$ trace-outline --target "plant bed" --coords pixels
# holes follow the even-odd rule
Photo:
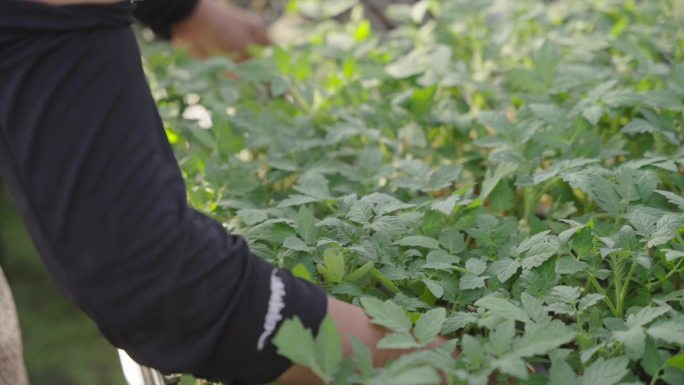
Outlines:
[[[199,63],[150,43],[145,49],[146,67],[186,180],[191,205],[225,223],[227,230],[246,236],[254,253],[323,286],[332,296],[363,306],[375,322],[393,331],[380,345],[390,348],[423,348],[440,335],[450,340],[443,348],[412,353],[381,368],[371,367],[365,349],[358,345],[354,357],[342,359],[334,328],[324,328],[317,341],[294,320],[286,322],[275,341],[284,355],[313,369],[330,384],[435,384],[440,370],[451,384],[486,384],[493,372],[500,383],[565,385],[684,384],[684,238],[684,122],[684,2],[675,0],[546,2],[518,0],[508,2],[444,0],[394,8],[390,18],[397,27],[388,33],[375,33],[359,5],[351,9],[348,23],[330,19],[342,10],[321,8],[320,20],[307,26],[307,42],[296,46],[269,48],[241,66],[221,57]],[[458,360],[451,359],[452,349],[462,350]],[[530,365],[548,370],[529,371]]]

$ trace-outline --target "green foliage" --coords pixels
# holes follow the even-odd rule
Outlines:
[[[412,6],[392,6],[387,15],[397,28],[385,34],[373,30],[357,2],[292,1],[289,10],[307,15],[307,43],[264,50],[258,58],[238,66],[223,58],[197,63],[177,54],[147,53],[146,63],[167,127],[188,184],[188,198],[195,207],[220,219],[231,232],[246,236],[254,253],[323,286],[333,296],[362,305],[374,322],[390,330],[379,348],[417,348],[416,352],[374,369],[366,349],[355,342],[353,358],[342,359],[329,322],[316,339],[296,321],[287,321],[274,340],[282,355],[309,367],[329,384],[437,384],[440,370],[450,384],[485,385],[493,374],[503,383],[514,377],[519,384],[683,384],[684,306],[684,145],[684,4],[681,0],[544,2],[529,0],[506,1],[424,0]],[[201,128],[188,111],[207,112],[213,128]],[[450,342],[442,348],[424,350],[439,334]],[[329,18],[351,7],[349,20],[342,23]],[[550,372],[530,373],[530,364],[550,368]],[[450,356],[455,347],[462,351],[457,361]]]

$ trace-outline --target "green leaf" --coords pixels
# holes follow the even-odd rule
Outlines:
[[[318,271],[325,277],[326,281],[334,283],[341,283],[344,279],[346,272],[346,264],[344,258],[341,252],[335,248],[329,248],[325,250],[323,257],[324,265],[317,265]]]
[[[521,295],[521,301],[524,309],[531,319],[542,326],[551,322],[551,318],[548,316],[548,312],[544,309],[542,300],[534,297],[526,292]]]
[[[365,297],[360,299],[361,303],[363,307],[371,318],[373,323],[383,326],[391,330],[399,332],[408,332],[412,325],[410,318],[404,313],[403,309],[390,300],[383,302],[378,299],[370,297]]]
[[[588,266],[585,262],[579,261],[575,258],[571,256],[564,256],[557,261],[555,269],[556,273],[563,275],[564,274],[574,274],[582,271],[588,267]]]
[[[314,338],[310,330],[305,328],[299,318],[293,318],[283,322],[276,335],[272,340],[273,344],[278,348],[278,354],[287,358],[294,363],[310,368],[315,365],[316,359],[316,346]]]
[[[626,134],[630,134],[653,133],[660,131],[658,128],[646,120],[638,118],[632,121],[622,128],[622,132]]]
[[[552,363],[551,367],[549,371],[549,385],[577,385],[578,383],[577,375],[569,364],[565,360],[557,359],[552,359]]]
[[[297,237],[287,237],[283,243],[283,247],[288,249],[305,252],[309,252],[313,251],[313,248],[307,245],[304,241]]]
[[[684,197],[682,197],[678,195],[671,192],[659,190],[656,190],[657,193],[663,196],[668,199],[669,202],[677,206],[680,210],[684,210]]]
[[[392,333],[387,335],[381,340],[379,342],[377,346],[381,349],[407,349],[416,348],[420,346],[420,344],[416,342],[415,338],[411,334],[407,332],[400,332],[398,333]]]
[[[322,175],[318,173],[310,172],[301,176],[298,182],[294,187],[295,190],[305,195],[324,200],[333,199],[328,188],[328,180]]]
[[[465,267],[467,271],[475,275],[479,275],[485,272],[487,266],[485,262],[483,260],[475,258],[470,258],[466,263]]]
[[[518,166],[514,164],[510,163],[500,163],[492,173],[491,170],[487,170],[484,181],[483,181],[480,195],[480,199],[484,201],[491,193],[502,179],[510,175],[516,171]]]
[[[684,222],[684,215],[669,214],[665,214],[656,222],[655,229],[648,238],[647,247],[655,247],[667,243],[677,235],[677,232]]]
[[[421,367],[409,368],[404,369],[393,375],[389,383],[397,385],[431,385],[438,384],[441,380],[435,369],[424,366]]]
[[[303,195],[291,195],[291,196],[279,203],[277,207],[279,208],[283,208],[303,205],[311,203],[320,201],[321,199],[315,197]]]
[[[436,281],[428,279],[423,279],[423,284],[424,282],[427,288],[435,297],[436,298],[440,298],[443,296],[444,292],[444,288]]]
[[[598,384],[605,385],[614,385],[627,375],[628,371],[627,367],[629,363],[629,359],[626,357],[619,357],[606,360],[600,358],[590,366],[586,370],[580,381],[580,385],[594,385]]]
[[[637,183],[635,183],[637,179],[638,172],[633,169],[625,167],[619,170],[616,174],[616,182],[617,180],[616,190],[625,202],[632,202],[640,200],[640,196]]]
[[[310,245],[314,243],[318,234],[318,231],[315,225],[315,219],[312,212],[306,206],[302,206],[298,212],[297,221],[298,228],[297,229],[298,233],[306,243]]]
[[[652,337],[663,341],[669,343],[684,345],[684,322],[680,322],[675,320],[661,322],[656,324],[647,329],[647,333]]]
[[[520,379],[526,380],[528,377],[528,371],[527,366],[524,360],[517,356],[513,354],[508,354],[496,359],[495,359],[493,363],[502,373],[510,375]]]
[[[641,366],[648,375],[653,376],[659,371],[664,364],[667,357],[663,357],[661,353],[658,349],[655,342],[652,338],[646,338],[646,344],[645,353],[643,358],[640,363]]]
[[[524,322],[531,322],[531,321],[526,312],[510,302],[508,300],[492,296],[488,296],[480,299],[475,302],[475,306],[482,307],[488,310],[493,314],[506,319],[513,319]]]
[[[489,334],[489,341],[490,349],[493,354],[497,356],[501,356],[510,351],[513,340],[516,334],[515,325],[515,320],[507,320],[498,325],[494,331]]]
[[[520,266],[519,262],[515,260],[508,258],[504,258],[494,262],[491,266],[491,272],[496,275],[499,280],[504,283],[514,275],[519,270]]]
[[[361,341],[356,337],[350,334],[349,339],[353,349],[353,360],[361,375],[363,379],[369,378],[373,376],[375,372],[375,368],[373,367],[372,354],[369,348]]]
[[[619,196],[610,181],[603,177],[595,174],[590,176],[591,186],[591,191],[594,197],[601,208],[611,215],[618,215],[624,207]]]
[[[684,252],[682,251],[667,249],[662,249],[666,256],[666,261],[671,262],[677,260],[681,258],[684,258]]]
[[[347,276],[347,281],[355,282],[367,276],[371,271],[374,267],[374,262],[372,261],[367,261],[367,262],[358,268],[356,269]]]
[[[462,290],[469,290],[481,288],[485,287],[486,283],[485,282],[485,277],[475,275],[471,273],[467,273],[460,278],[459,288]]]
[[[656,307],[648,306],[641,309],[637,313],[629,315],[629,316],[626,322],[628,326],[645,326],[660,317],[664,315],[671,310],[671,307],[666,305]]]
[[[627,354],[631,359],[636,361],[643,356],[645,349],[646,335],[640,326],[636,326],[624,331],[617,331],[613,333],[614,338],[618,341],[623,343]]]
[[[517,340],[514,345],[514,352],[520,356],[526,357],[545,354],[554,349],[573,340],[576,333],[568,328],[555,326],[530,327],[528,323],[528,327],[523,337]]]
[[[521,265],[523,268],[528,270],[540,266],[560,251],[561,245],[558,237],[549,234],[549,230],[544,232],[539,233],[523,241],[517,248],[518,254],[526,256],[522,260]]]
[[[666,365],[672,367],[676,368],[681,371],[684,371],[684,354],[678,354],[674,356],[673,356],[666,361]]]
[[[295,266],[291,271],[294,276],[305,280],[309,282],[313,282],[311,275],[311,274],[308,269],[304,265],[300,263]]]
[[[322,322],[315,340],[316,360],[321,371],[328,378],[334,377],[335,373],[343,358],[341,338],[334,320],[331,316],[326,316]]]
[[[415,336],[422,345],[426,345],[433,341],[437,337],[446,321],[446,310],[443,308],[437,308],[429,311],[421,316],[416,323],[414,331]]]
[[[439,242],[450,254],[456,255],[461,252],[465,250],[466,246],[463,234],[455,228],[451,227],[443,230],[440,234],[439,238]]]
[[[394,242],[394,245],[402,246],[407,247],[421,247],[431,249],[438,249],[439,245],[438,241],[432,238],[427,237],[423,236],[408,236]]]

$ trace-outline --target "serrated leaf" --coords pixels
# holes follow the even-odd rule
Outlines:
[[[584,374],[581,378],[580,385],[594,385],[598,384],[605,385],[614,385],[627,375],[628,371],[627,367],[629,363],[629,359],[626,357],[619,357],[606,360],[600,358],[585,370]]]
[[[429,311],[420,317],[415,326],[414,333],[419,342],[423,345],[425,345],[431,342],[437,337],[443,326],[446,320],[446,310],[443,308],[437,308]]]
[[[594,306],[600,302],[604,297],[603,295],[595,293],[591,293],[582,298],[581,299],[579,303],[578,310],[581,311],[588,309],[590,307]]]
[[[310,330],[305,328],[299,318],[285,320],[280,327],[276,335],[271,341],[277,348],[279,354],[293,362],[306,367],[311,367],[315,365],[316,355],[316,347],[314,338]]]
[[[407,247],[421,247],[431,249],[439,249],[439,244],[436,239],[418,235],[415,236],[408,236],[394,242],[393,244],[395,245]]]
[[[545,354],[554,349],[573,340],[576,333],[568,328],[562,327],[536,327],[533,329],[528,328],[522,338],[515,341],[514,348],[514,352],[522,357],[529,357],[531,356]]]
[[[471,258],[466,261],[465,267],[467,271],[475,275],[479,275],[485,272],[487,266],[485,262],[480,259],[475,258]]]
[[[343,358],[341,337],[333,318],[330,316],[326,316],[320,326],[315,341],[316,361],[322,373],[329,378],[333,378]]]
[[[517,248],[517,253],[525,256],[521,262],[522,268],[528,270],[540,266],[560,251],[560,242],[556,236],[549,234],[549,230],[535,235],[523,241]]]
[[[408,332],[412,325],[411,319],[404,313],[403,309],[390,300],[384,302],[372,297],[365,297],[360,300],[363,307],[371,318],[373,323],[383,326],[391,330],[399,332]]]
[[[313,251],[313,248],[307,245],[304,241],[297,237],[287,237],[283,243],[283,247],[289,249],[298,251],[307,252]]]
[[[306,206],[302,206],[298,212],[297,221],[297,231],[298,233],[306,243],[310,245],[315,243],[316,238],[318,234],[318,230],[316,227],[316,221],[314,217],[312,212]]]
[[[456,255],[466,249],[463,233],[452,227],[442,230],[439,236],[439,242],[450,254]]]
[[[557,359],[553,359],[551,367],[549,371],[549,385],[577,385],[578,383],[577,375],[569,364],[565,360]]]
[[[615,215],[619,214],[623,207],[620,196],[617,193],[611,182],[601,176],[595,174],[590,176],[591,186],[591,192],[594,197],[601,208],[607,212],[608,214]]]
[[[528,377],[528,369],[526,363],[521,358],[514,354],[508,354],[496,359],[495,359],[493,363],[502,373],[510,375],[520,379],[526,380]]]
[[[540,325],[547,324],[551,321],[551,317],[548,316],[548,312],[544,310],[543,303],[541,299],[536,298],[532,296],[525,291],[521,296],[521,301],[524,309],[531,319]]]
[[[246,208],[248,209],[242,209],[237,211],[237,215],[241,217],[247,226],[253,226],[264,221],[269,218],[266,210]]]
[[[373,215],[373,210],[371,204],[364,200],[358,200],[352,204],[351,208],[347,214],[347,218],[352,221],[356,223],[364,225],[369,224]]]
[[[515,328],[515,320],[506,320],[497,326],[495,330],[489,334],[489,344],[491,352],[496,356],[500,356],[509,351],[516,333]]]
[[[406,332],[402,332],[398,333],[393,333],[386,335],[383,339],[378,342],[378,348],[383,349],[407,349],[416,348],[420,346],[420,345],[416,340],[410,333]]]
[[[665,214],[657,221],[653,232],[648,236],[647,247],[655,247],[667,243],[677,235],[677,232],[684,222],[684,215]]]
[[[636,313],[629,316],[626,322],[628,326],[645,326],[660,317],[664,315],[672,309],[669,306],[665,305],[656,307],[648,306],[641,309]]]
[[[636,326],[627,330],[614,332],[613,337],[624,345],[627,355],[633,360],[639,360],[643,356],[645,349],[646,335],[640,326]]]
[[[684,210],[684,197],[682,197],[678,195],[671,192],[659,190],[655,190],[657,193],[663,196],[668,199],[669,202],[675,205],[677,205],[680,210]]]
[[[622,128],[622,132],[626,134],[630,134],[653,133],[660,131],[659,128],[653,125],[645,119],[637,118],[628,123],[627,125]]]
[[[435,297],[436,298],[440,298],[443,296],[444,292],[444,288],[436,281],[428,279],[423,279],[423,284],[424,282],[427,288]]]
[[[485,277],[475,275],[471,273],[467,273],[461,277],[459,285],[459,289],[464,290],[470,290],[477,289],[485,287]]]
[[[530,322],[530,319],[525,311],[505,299],[491,296],[484,297],[475,302],[475,306],[482,307],[488,310],[493,314],[494,314],[505,319],[513,319],[524,322]]]
[[[496,275],[498,280],[504,283],[509,279],[517,272],[520,267],[520,265],[518,261],[508,258],[504,258],[494,262],[491,266],[491,272]]]
[[[570,256],[566,256],[559,259],[556,263],[555,272],[562,275],[567,274],[574,274],[582,271],[588,267],[588,266],[585,262],[579,261],[575,258]]]
[[[441,380],[435,369],[424,366],[420,366],[422,367],[406,368],[393,375],[388,383],[399,385],[433,385],[439,383]]]
[[[665,249],[661,250],[665,253],[667,262],[671,262],[677,260],[681,258],[684,258],[684,252],[682,251],[667,249]]]
[[[668,343],[672,343],[682,345],[684,344],[684,322],[680,322],[675,320],[670,320],[655,324],[647,329],[647,333],[652,337]]]
[[[278,204],[277,208],[283,208],[303,205],[320,201],[321,199],[315,197],[303,195],[291,195]]]

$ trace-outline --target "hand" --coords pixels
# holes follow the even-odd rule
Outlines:
[[[199,0],[196,8],[190,17],[172,27],[172,34],[174,44],[188,49],[194,56],[202,58],[218,54],[233,54],[238,61],[248,58],[247,48],[254,45],[267,45],[271,43],[268,36],[266,26],[259,16],[218,0]]]

